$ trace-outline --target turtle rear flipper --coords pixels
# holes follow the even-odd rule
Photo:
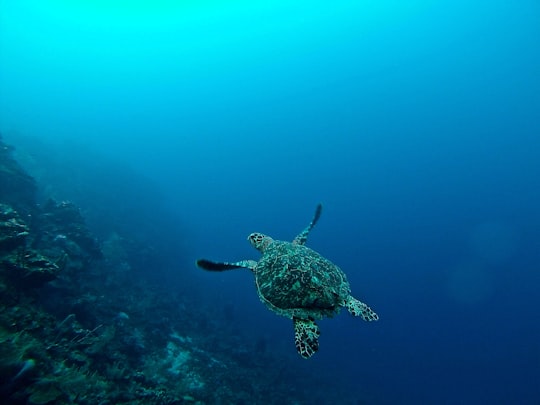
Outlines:
[[[248,269],[253,270],[256,265],[256,262],[252,260],[245,260],[237,262],[216,262],[204,259],[200,259],[195,263],[200,267],[209,271],[223,271],[244,268]]]
[[[317,351],[319,346],[318,339],[320,332],[319,328],[313,320],[307,319],[293,318],[295,333],[295,345],[298,352],[303,358],[308,359]]]
[[[351,296],[345,303],[345,305],[351,315],[356,316],[361,316],[363,320],[368,321],[377,321],[379,318],[377,314],[366,304],[362,302]]]

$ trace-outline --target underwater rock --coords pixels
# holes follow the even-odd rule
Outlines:
[[[25,222],[21,219],[19,214],[11,206],[0,203],[0,250],[11,250],[25,245],[25,240],[29,233],[29,228]]]
[[[68,224],[72,225],[79,224],[84,224],[84,219],[81,214],[79,208],[73,203],[69,201],[62,201],[58,203],[52,199],[48,199],[43,208],[43,212],[45,216],[49,217],[49,221],[64,226]]]
[[[125,346],[124,347],[125,352],[135,356],[141,355],[145,352],[146,348],[145,336],[143,332],[139,328],[134,328],[129,331],[125,330],[121,339]]]
[[[28,399],[28,404],[33,405],[42,405],[49,404],[53,403],[61,398],[62,394],[61,390],[56,387],[53,383],[41,383],[41,382],[35,385],[33,392]]]
[[[37,187],[34,179],[26,173],[22,167],[15,160],[12,155],[14,148],[3,143],[1,135],[0,136],[0,190],[2,190],[2,194],[0,198],[1,202],[9,204],[15,207],[22,212],[29,213],[35,209],[35,204],[37,191]]]
[[[50,281],[54,280],[57,276],[61,269],[57,264],[34,250],[31,249],[15,251],[0,258],[0,262],[5,276],[21,289],[29,289],[39,287]]]
[[[99,244],[88,229],[78,206],[69,201],[56,202],[50,198],[44,206],[42,210],[42,214],[36,219],[40,230],[40,234],[38,243],[40,247],[60,246],[71,258],[80,258],[84,261],[102,258],[102,254]]]

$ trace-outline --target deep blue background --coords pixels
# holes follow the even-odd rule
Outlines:
[[[128,166],[159,185],[163,203],[183,220],[183,277],[204,300],[233,308],[237,324],[249,334],[266,337],[277,356],[295,356],[290,321],[267,312],[256,296],[250,273],[205,274],[191,264],[199,257],[227,260],[259,257],[246,241],[246,235],[257,230],[281,239],[292,239],[308,222],[318,201],[324,204],[323,216],[307,242],[346,271],[354,293],[380,314],[380,322],[369,325],[345,315],[321,323],[321,352],[299,366],[319,370],[329,387],[347,385],[361,397],[384,403],[540,403],[540,325],[538,321],[540,274],[540,5],[535,1],[390,1],[248,3],[241,1],[175,5],[157,1],[155,8],[130,10],[129,2],[110,9],[59,1],[3,1],[0,5],[0,129],[16,147],[19,134],[31,135],[55,146],[74,161],[85,161],[90,151]]]

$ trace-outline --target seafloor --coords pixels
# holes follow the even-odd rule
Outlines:
[[[48,195],[47,188],[24,170],[14,157],[13,148],[0,140],[0,396],[2,403],[15,404],[272,404],[354,403],[345,393],[329,385],[308,368],[281,359],[268,349],[264,339],[254,341],[242,335],[242,330],[232,330],[222,308],[215,308],[195,297],[156,287],[136,269],[167,253],[145,248],[151,244],[143,236],[152,234],[151,225],[141,221],[135,234],[124,231],[131,225],[108,220],[94,225],[106,239],[92,233],[89,219],[105,216],[98,205],[82,214],[78,206],[57,195]]]

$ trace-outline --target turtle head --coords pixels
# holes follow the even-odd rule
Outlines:
[[[261,233],[253,233],[248,236],[248,239],[252,246],[254,247],[262,253],[273,240],[272,238],[268,236]]]

